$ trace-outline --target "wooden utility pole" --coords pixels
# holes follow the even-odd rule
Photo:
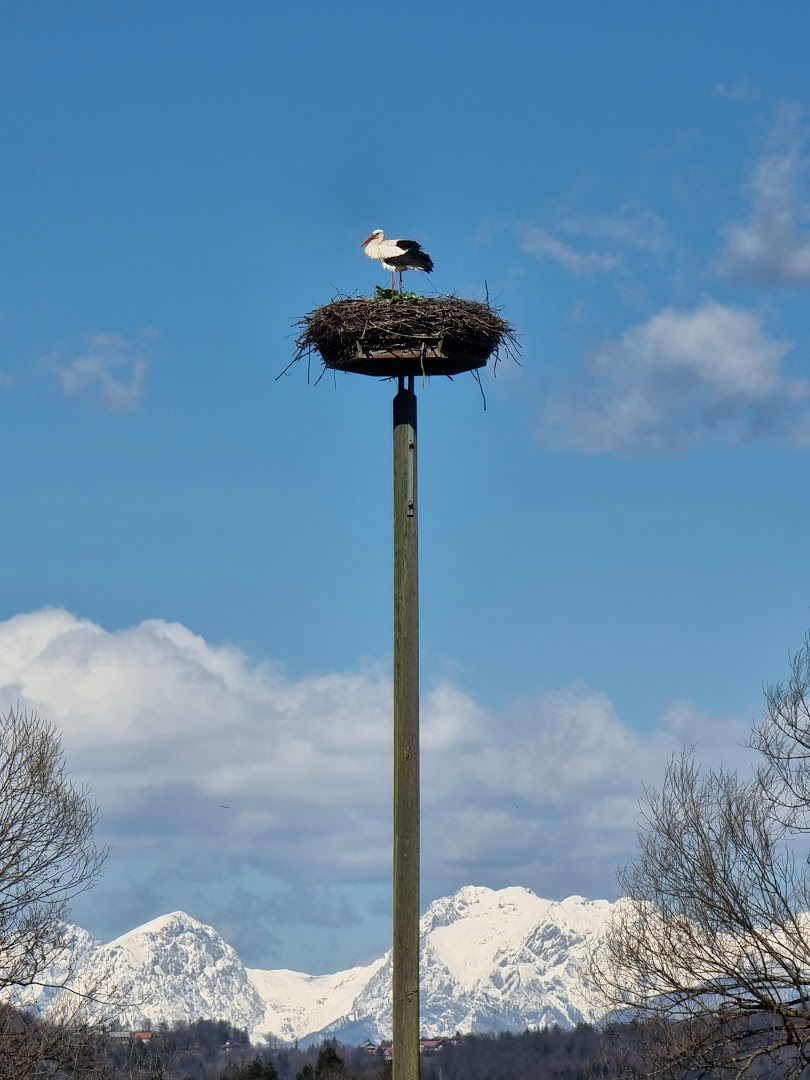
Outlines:
[[[398,391],[393,401],[394,577],[394,673],[393,690],[394,754],[393,850],[393,1080],[419,1080],[419,853],[420,831],[419,791],[419,657],[416,405],[413,375],[398,378]]]
[[[484,367],[499,348],[519,350],[512,328],[486,303],[445,296],[413,298],[382,293],[374,297],[354,297],[333,301],[298,322],[305,327],[296,340],[296,361],[316,350],[328,369],[399,381],[393,404],[394,589],[394,644],[393,951],[393,1080],[419,1080],[419,923],[420,901],[419,723],[419,644],[416,414],[414,377],[451,376]]]

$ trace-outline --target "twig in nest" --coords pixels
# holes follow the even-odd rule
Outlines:
[[[474,369],[471,373],[478,384],[479,389],[482,397],[484,411],[488,410],[487,409],[487,405],[486,398],[483,387],[479,371]]]
[[[349,367],[359,351],[420,349],[426,339],[440,341],[447,354],[484,363],[494,355],[496,363],[504,355],[516,360],[520,347],[513,329],[489,303],[487,290],[487,303],[450,296],[421,297],[408,294],[385,299],[360,297],[341,298],[314,310],[295,324],[299,330],[293,362],[316,351],[326,366],[337,369]]]

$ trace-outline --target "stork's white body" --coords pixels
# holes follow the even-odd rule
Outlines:
[[[379,260],[385,269],[395,271],[406,268],[399,262],[393,261],[389,262],[388,259],[400,259],[407,254],[407,248],[401,247],[398,239],[375,238],[366,243],[364,250],[368,257]]]
[[[399,271],[401,289],[401,274],[403,270],[416,269],[429,273],[433,270],[433,262],[429,255],[423,251],[420,244],[415,241],[400,239],[386,239],[383,230],[377,229],[364,241],[362,246],[366,256],[378,260],[384,268],[392,273],[392,288],[395,287],[394,273]]]

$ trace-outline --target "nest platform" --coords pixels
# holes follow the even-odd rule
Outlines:
[[[450,376],[483,367],[492,356],[497,360],[500,352],[512,353],[517,347],[513,329],[490,304],[450,296],[426,297],[379,290],[381,296],[339,299],[316,309],[300,321],[294,362],[316,351],[326,368],[386,378],[411,375],[435,375]]]

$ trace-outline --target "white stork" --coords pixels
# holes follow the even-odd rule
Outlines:
[[[366,239],[361,246],[368,257],[379,260],[384,268],[391,271],[392,279],[392,291],[395,287],[395,272],[399,271],[400,292],[402,288],[402,270],[416,269],[429,273],[433,270],[433,262],[430,256],[422,250],[421,246],[417,241],[402,239],[386,239],[382,229],[376,229]]]

